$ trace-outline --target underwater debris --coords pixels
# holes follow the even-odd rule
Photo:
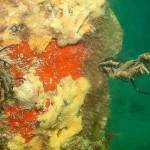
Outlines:
[[[150,95],[150,92],[146,92],[139,90],[136,86],[134,82],[134,79],[141,76],[145,74],[148,74],[149,76],[150,59],[150,53],[146,53],[139,55],[139,57],[135,60],[131,60],[124,63],[120,62],[119,60],[114,58],[108,59],[107,59],[99,64],[99,67],[100,71],[101,71],[108,74],[111,78],[116,79],[118,79],[126,82],[130,81],[132,84],[134,88],[137,92]]]

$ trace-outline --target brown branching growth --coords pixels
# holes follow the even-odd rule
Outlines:
[[[121,79],[130,80],[141,76],[145,74],[149,74],[149,72],[148,68],[150,65],[150,53],[145,53],[141,55],[135,60],[131,60],[124,63],[122,63],[112,58],[113,59],[109,59],[100,63],[99,65],[100,69],[108,73],[110,76],[111,77],[115,79]]]
[[[103,72],[107,73],[111,78],[115,79],[119,79],[125,81],[131,81],[132,84],[134,88],[137,92],[150,95],[150,92],[144,92],[138,89],[135,84],[134,81],[134,79],[139,77],[145,74],[148,74],[149,76],[150,59],[150,52],[139,55],[139,57],[135,60],[131,60],[124,63],[123,63],[119,60],[114,58],[110,58],[105,60],[99,64],[99,69]]]

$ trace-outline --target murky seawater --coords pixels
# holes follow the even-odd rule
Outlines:
[[[135,91],[130,83],[126,83],[121,81],[116,81],[110,81],[111,105],[111,111],[109,120],[107,126],[107,133],[115,133],[114,136],[109,145],[110,150],[150,150],[150,96],[141,94]],[[150,4],[150,0],[142,0],[144,1],[136,0],[110,0],[110,4],[116,15],[121,25],[123,30],[124,36],[122,51],[118,54],[118,58],[122,58],[127,60],[134,59],[139,55],[145,52],[150,52],[150,10],[149,8]],[[150,76],[147,75],[135,80],[137,86],[144,91],[150,91]]]

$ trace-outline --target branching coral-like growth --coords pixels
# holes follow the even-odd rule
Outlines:
[[[110,76],[116,79],[121,79],[130,80],[141,76],[145,74],[149,74],[149,72],[148,68],[150,65],[150,53],[146,53],[141,55],[135,60],[131,60],[124,63],[122,63],[116,59],[115,61],[115,59],[111,59],[104,61],[99,65],[100,69],[104,69],[102,70],[108,72]]]
[[[123,63],[118,60],[113,58],[107,59],[101,63],[100,64],[99,66],[101,71],[102,71],[109,74],[109,76],[115,79],[119,79],[125,81],[131,81],[131,82],[133,86],[137,92],[150,95],[150,92],[144,92],[138,89],[135,84],[133,80],[138,77],[143,76],[141,75],[148,74],[149,76],[150,59],[150,53],[143,53],[145,54],[141,54],[136,60],[131,60],[124,63]]]

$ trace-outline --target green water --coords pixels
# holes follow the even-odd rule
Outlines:
[[[110,85],[111,103],[110,107],[111,111],[107,126],[107,133],[115,133],[115,135],[111,141],[109,145],[109,150],[150,150],[150,96],[144,95],[136,92],[133,88],[131,84],[120,81],[110,80]],[[135,59],[139,54],[150,51],[150,0],[142,0],[144,1],[136,0],[109,0],[111,8],[113,9],[120,23],[124,33],[122,50],[117,57],[122,58],[127,60],[131,59]],[[146,75],[134,81],[138,87],[144,91],[150,91],[150,76]]]

